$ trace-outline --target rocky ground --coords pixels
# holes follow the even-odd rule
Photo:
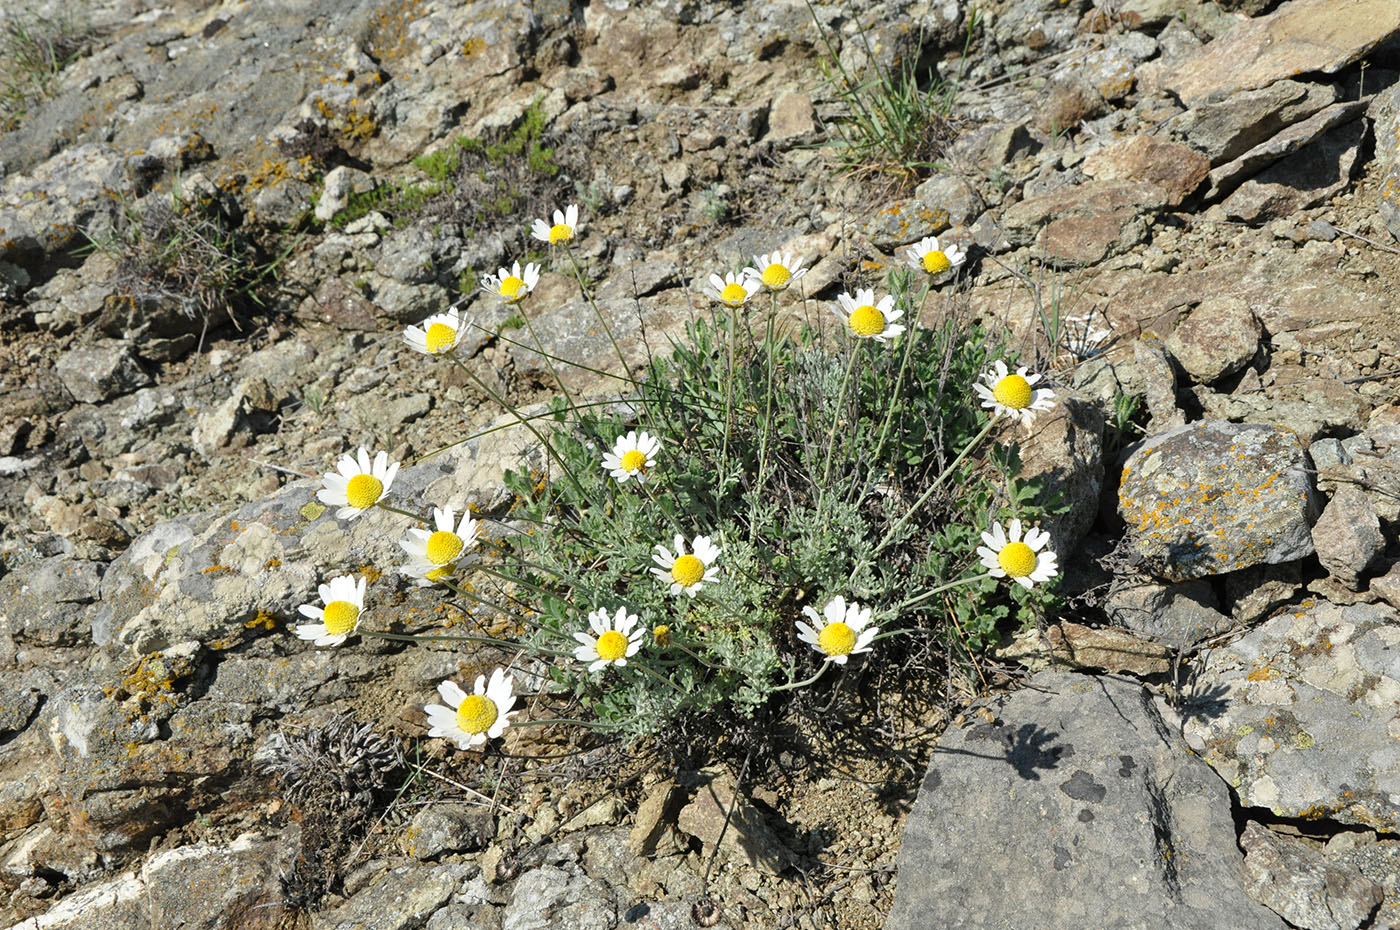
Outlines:
[[[0,94],[0,664],[0,924],[45,930],[144,926],[374,928],[689,927],[1398,927],[1400,919],[1400,368],[1394,314],[1400,279],[1400,9],[1390,0],[995,0],[829,4],[408,2],[116,3],[7,9],[6,56],[43,46],[57,58],[29,84]],[[759,772],[723,745],[667,765],[661,753],[552,731],[513,735],[505,754],[463,754],[421,738],[435,683],[476,668],[455,649],[366,642],[317,652],[286,631],[325,564],[368,570],[398,562],[392,514],[339,525],[313,501],[318,477],[347,447],[393,447],[404,494],[453,495],[490,514],[509,500],[500,475],[536,453],[522,436],[499,431],[415,463],[498,416],[471,380],[407,357],[401,327],[457,303],[482,327],[467,349],[482,380],[521,406],[548,399],[552,377],[508,308],[473,290],[478,275],[530,252],[529,222],[576,201],[587,223],[577,254],[630,358],[638,361],[705,310],[705,278],[780,247],[813,265],[790,312],[818,318],[839,289],[882,272],[902,246],[934,233],[965,246],[971,258],[944,308],[1003,326],[1066,402],[1023,446],[1028,468],[1050,476],[1073,506],[1055,528],[1069,607],[942,688],[847,696],[826,715],[801,717]],[[874,157],[850,174],[827,145],[849,106],[822,77],[832,52],[850,73],[915,61],[956,86],[951,111],[927,136],[939,170],[901,176]],[[614,353],[563,267],[547,269],[527,312],[547,351],[603,367]],[[385,575],[393,623],[425,630],[451,621],[423,591]],[[572,391],[600,390],[587,373],[565,376]]]

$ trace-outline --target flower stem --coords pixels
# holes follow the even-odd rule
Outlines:
[[[567,242],[564,242],[563,248],[571,264],[580,288],[581,294],[594,311],[609,339],[629,379],[635,381],[635,377],[629,366],[609,323],[585,283],[581,267]]]
[[[849,384],[858,354],[862,350],[859,343],[850,346],[848,362],[843,375],[836,405],[833,411],[831,427],[828,434],[826,455],[821,482],[818,489],[819,495],[816,518],[819,525],[822,520],[830,477],[836,433],[841,422]]]
[[[519,411],[507,402],[494,391],[453,352],[448,355],[456,365],[490,398],[513,416],[517,422],[526,427],[541,444],[551,458],[559,465],[582,500],[591,502],[591,498],[587,494],[571,469],[531,420],[522,416]]]
[[[519,650],[558,657],[572,657],[572,654],[537,646],[523,644],[488,637],[465,634],[398,634],[376,631],[360,630],[360,635],[387,640],[410,642],[447,641],[452,642],[467,642],[497,646],[513,650]]]
[[[901,611],[932,598],[938,594],[956,587],[981,581],[993,577],[989,572],[954,580],[932,588],[904,601],[896,607],[896,611]]]
[[[430,523],[428,519],[420,515],[385,503],[381,500],[374,505],[381,509],[408,517],[420,523],[426,524]]]
[[[815,674],[808,678],[800,681],[791,681],[784,685],[776,686],[771,690],[775,692],[780,691],[793,690],[810,685],[814,683],[823,676],[827,669],[835,663],[829,658],[824,661]]]
[[[757,480],[751,492],[751,503],[749,517],[749,537],[753,540],[756,530],[758,503],[762,499],[767,465],[768,444],[772,427],[773,375],[774,363],[773,340],[774,326],[777,310],[777,292],[773,290],[770,294],[770,311],[767,319],[764,343],[766,360],[767,378],[764,421],[760,437],[759,458]]]
[[[879,555],[891,542],[897,533],[928,500],[941,485],[957,468],[965,458],[991,431],[996,421],[992,417],[983,429],[974,437],[967,444],[941,474],[935,479],[924,493],[910,508],[887,532],[884,537],[871,553],[872,558]]]

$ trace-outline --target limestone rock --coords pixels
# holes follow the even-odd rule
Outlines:
[[[1060,264],[1089,264],[1136,244],[1146,236],[1145,217],[1156,213],[1167,203],[1167,195],[1159,186],[1141,181],[1096,181],[1027,198],[1008,208],[1002,217],[1006,238],[1014,245],[1029,245],[1040,232],[1040,244],[1048,259]]]
[[[1254,566],[1292,561],[1314,552],[1309,528],[1317,510],[1304,447],[1291,431],[1259,425],[1201,421],[1146,438],[1124,465],[1118,498],[1119,513],[1128,526],[1132,546],[1157,576],[1178,582]]]
[[[1337,86],[1281,80],[1258,89],[1238,92],[1222,99],[1204,102],[1171,119],[1168,123],[1169,131],[1192,148],[1203,153],[1213,166],[1231,161],[1258,145],[1272,139],[1284,128],[1307,118],[1338,100],[1340,92]]]
[[[589,876],[570,861],[561,866],[545,865],[522,874],[516,882],[503,916],[502,930],[550,930],[557,927],[569,927],[578,930],[610,930],[618,924],[617,906],[607,885]]]
[[[1145,181],[1156,185],[1166,193],[1166,204],[1176,206],[1192,194],[1206,177],[1210,167],[1209,160],[1186,146],[1153,136],[1139,135],[1116,142],[1094,153],[1085,159],[1082,169],[1087,176],[1102,180]]]
[[[1343,607],[1322,603],[1305,610],[1279,615],[1228,646],[1212,650],[1194,686],[1196,693],[1210,695],[1215,713],[1188,717],[1185,734],[1189,742],[1237,792],[1242,805],[1263,807],[1285,817],[1328,818],[1393,833],[1400,824],[1400,768],[1395,763],[1395,742],[1400,732],[1394,709],[1400,698],[1400,672],[1394,659],[1400,647],[1400,616],[1390,607],[1374,605]]]
[[[1389,0],[1353,0],[1342,5],[1330,0],[1290,0],[1268,15],[1246,20],[1170,71],[1163,85],[1190,107],[1214,97],[1266,86],[1277,80],[1315,71],[1331,74],[1362,57],[1400,32],[1400,7]]]
[[[1162,644],[1147,641],[1121,630],[1112,628],[1097,629],[1065,621],[1048,629],[1046,635],[1051,653],[1057,660],[1077,669],[1095,669],[1141,676],[1161,675],[1167,673],[1172,665],[1173,651]]]
[[[1343,485],[1336,490],[1312,529],[1313,542],[1320,560],[1331,576],[1354,590],[1361,590],[1361,577],[1375,566],[1385,549],[1385,541],[1376,512],[1365,492],[1352,485]]]
[[[1246,303],[1240,298],[1224,296],[1206,298],[1181,321],[1166,342],[1167,349],[1197,383],[1209,384],[1238,371],[1254,358],[1259,349],[1261,330],[1259,322]]]
[[[275,840],[247,833],[224,846],[192,845],[157,853],[138,870],[82,890],[62,899],[41,917],[17,925],[13,930],[125,930],[132,927],[180,927],[189,930],[231,930],[239,925],[235,915],[251,913],[258,906],[270,926],[282,919],[292,919],[292,910],[279,903],[278,870],[291,867],[280,850],[286,847]]]
[[[952,224],[949,207],[941,205],[931,205],[923,200],[915,198],[892,201],[876,211],[867,224],[866,228],[873,244],[883,250],[890,251],[929,236],[935,236],[949,228]]]
[[[1045,504],[1057,497],[1070,508],[1064,513],[1048,515],[1041,528],[1050,533],[1057,552],[1072,552],[1090,528],[1097,510],[1104,474],[1102,448],[1104,424],[1102,411],[1099,406],[1073,394],[1068,388],[1058,387],[1055,409],[1037,416],[1032,434],[1020,442],[1023,480],[1040,479],[1043,483],[1042,497]]]
[[[1300,840],[1276,834],[1254,821],[1249,821],[1239,841],[1245,852],[1245,868],[1248,878],[1247,890],[1254,899],[1284,917],[1291,925],[1308,930],[1355,930],[1366,922],[1384,897],[1381,887],[1363,876],[1357,868],[1340,866]]]
[[[1106,598],[1105,609],[1112,622],[1162,643],[1175,647],[1185,646],[1227,631],[1233,626],[1232,618],[1220,612],[1216,598],[1209,584],[1200,579],[1163,586],[1150,582],[1125,582],[1114,586]]]
[[[1231,161],[1212,170],[1209,177],[1210,185],[1206,197],[1214,199],[1233,190],[1244,181],[1269,166],[1315,142],[1331,135],[1331,131],[1354,121],[1362,106],[1359,101],[1337,103],[1326,107],[1301,121],[1290,125],[1266,140],[1252,147]],[[1338,134],[1340,138],[1360,138],[1359,128]]]
[[[1144,930],[1188,930],[1219,926],[1255,930],[1283,930],[1285,923],[1245,895],[1243,857],[1236,845],[1228,789],[1201,760],[1171,737],[1170,714],[1142,688],[1116,679],[1046,671],[1032,679],[1028,688],[1000,698],[942,735],[907,824],[899,863],[901,879],[887,925],[888,930],[968,929],[1004,926],[1072,930],[1089,926]]]
[[[696,795],[678,814],[678,827],[702,842],[708,854],[718,844],[719,852],[731,862],[748,866],[772,874],[780,873],[792,861],[792,854],[775,835],[759,809],[740,792],[732,775],[707,770],[696,774],[698,783]]]
[[[104,341],[91,345],[74,347],[62,354],[55,366],[56,373],[73,398],[81,403],[98,403],[151,384],[152,380],[135,359],[132,345],[126,342]]]
[[[459,804],[439,804],[426,807],[415,815],[405,836],[405,844],[410,855],[419,860],[431,859],[446,852],[483,850],[496,834],[495,817],[487,809]]]
[[[431,865],[412,862],[386,870],[364,886],[355,890],[342,905],[316,913],[310,923],[312,930],[409,930],[422,927],[429,916],[448,903],[459,888],[479,872],[477,866],[462,864]]]
[[[1242,184],[1220,205],[1228,217],[1252,224],[1288,217],[1300,211],[1323,203],[1350,186],[1354,172],[1360,163],[1360,147],[1367,133],[1363,124],[1347,123],[1325,133],[1286,158],[1276,162]]]
[[[1377,96],[1367,108],[1367,115],[1373,120],[1373,133],[1379,174],[1377,211],[1395,240],[1400,240],[1400,84],[1396,84]]]

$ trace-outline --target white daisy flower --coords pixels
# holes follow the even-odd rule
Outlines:
[[[930,276],[937,276],[957,268],[966,261],[966,253],[956,245],[941,246],[937,237],[927,237],[907,249],[905,253],[906,262],[909,266]]]
[[[431,532],[423,528],[411,528],[399,544],[411,559],[404,569],[404,573],[418,578],[420,584],[429,584],[450,576],[452,564],[477,544],[480,532],[479,524],[467,511],[463,513],[459,524],[454,525],[455,511],[451,508],[434,508],[433,517],[436,530]]]
[[[757,278],[749,274],[747,269],[737,274],[730,271],[723,278],[716,274],[710,274],[709,283],[702,292],[710,298],[734,308],[741,306],[762,289],[762,282]]]
[[[655,457],[660,448],[660,441],[645,431],[639,433],[634,430],[616,440],[613,450],[604,454],[601,465],[603,469],[609,471],[610,475],[620,483],[624,483],[630,478],[634,478],[640,483],[645,483],[647,471],[655,465]]]
[[[1008,577],[1028,590],[1036,583],[1043,583],[1058,575],[1057,555],[1044,547],[1050,542],[1050,535],[1036,527],[1029,529],[1022,540],[1022,527],[1019,519],[1012,519],[1008,533],[1004,531],[999,521],[994,523],[990,532],[982,532],[981,536],[986,545],[977,549],[983,565],[993,577]]]
[[[388,453],[380,450],[375,456],[372,467],[368,452],[362,446],[358,451],[358,459],[348,454],[342,455],[337,465],[338,473],[325,473],[322,488],[316,496],[323,504],[341,506],[335,515],[340,519],[352,519],[360,515],[385,497],[401,463],[388,464]]]
[[[540,267],[537,263],[528,263],[522,272],[520,264],[517,260],[510,269],[501,267],[497,275],[483,275],[480,280],[483,288],[493,295],[510,303],[516,303],[524,299],[535,287],[539,281]]]
[[[993,417],[1005,415],[1017,420],[1030,430],[1037,411],[1047,411],[1054,408],[1054,392],[1046,388],[1033,389],[1033,385],[1042,379],[1039,374],[1028,374],[1027,367],[1020,367],[1015,374],[1010,374],[1004,362],[999,360],[982,377],[984,383],[975,384],[974,389],[982,399],[981,406],[992,410]]]
[[[510,717],[519,712],[511,710],[517,698],[512,694],[512,680],[500,667],[492,672],[489,684],[484,674],[476,678],[473,694],[466,694],[454,681],[443,681],[437,688],[446,705],[429,704],[424,707],[430,726],[427,736],[451,738],[462,749],[468,749],[500,736],[510,723]]]
[[[358,581],[353,577],[346,574],[319,586],[318,593],[325,607],[319,607],[309,604],[301,605],[298,609],[299,613],[317,622],[295,626],[294,633],[300,639],[311,640],[318,646],[338,646],[357,629],[362,612],[367,583],[367,578],[361,577]]]
[[[578,219],[578,208],[576,204],[569,204],[564,211],[554,210],[552,225],[541,219],[535,219],[531,228],[531,234],[535,238],[553,245],[570,242],[581,229]]]
[[[812,626],[800,620],[796,621],[800,640],[809,644],[827,660],[844,666],[849,655],[871,651],[871,642],[879,632],[879,627],[871,626],[872,608],[860,608],[858,603],[853,601],[848,605],[843,596],[838,595],[826,603],[821,616],[810,606],[804,606],[803,614],[812,620]]]
[[[770,254],[755,256],[755,266],[745,267],[743,274],[756,279],[770,292],[776,292],[784,290],[806,273],[807,269],[802,267],[800,258],[795,260],[791,255],[780,252],[775,252]]]
[[[669,583],[672,596],[683,592],[693,598],[705,583],[712,583],[718,579],[719,570],[712,565],[722,550],[712,544],[709,536],[696,536],[693,542],[693,554],[686,553],[684,536],[676,534],[674,538],[675,553],[660,544],[656,545],[653,559],[658,565],[649,570],[664,583]]]
[[[900,335],[906,330],[906,326],[893,322],[903,317],[903,311],[895,307],[895,301],[893,295],[886,295],[876,304],[873,290],[858,289],[854,297],[844,293],[837,296],[840,309],[833,308],[834,312],[846,322],[852,335],[861,338],[871,338],[883,343]]]
[[[620,606],[610,619],[606,608],[600,608],[589,614],[589,624],[594,636],[581,632],[573,633],[574,637],[580,644],[573,653],[579,662],[588,663],[589,672],[596,672],[608,665],[626,666],[628,659],[639,650],[646,629],[638,625],[638,616],[627,612],[626,608]]]
[[[457,310],[453,308],[443,313],[431,316],[418,326],[409,326],[404,330],[403,337],[406,344],[414,350],[424,354],[435,355],[447,353],[455,349],[461,340],[464,329]]]

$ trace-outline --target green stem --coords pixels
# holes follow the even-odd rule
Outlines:
[[[420,523],[427,524],[430,522],[427,518],[415,513],[386,504],[381,500],[374,505],[381,509],[408,517]]]
[[[668,678],[659,674],[645,665],[640,663],[634,663],[629,667],[634,667],[653,678],[661,682],[680,694],[684,696],[687,691]]]
[[[749,517],[749,535],[752,542],[756,531],[758,504],[762,497],[767,463],[767,450],[772,424],[773,378],[773,332],[777,309],[777,291],[771,291],[770,296],[770,309],[766,325],[765,338],[766,374],[767,378],[764,421],[760,439],[758,475],[755,485],[751,492],[751,503]]]
[[[884,537],[871,554],[872,558],[879,555],[890,543],[898,532],[927,501],[942,484],[957,468],[965,458],[991,431],[997,421],[992,417],[986,425],[963,449],[942,473],[936,478],[925,492],[895,524],[889,529]]]
[[[513,421],[486,428],[463,438],[430,451],[405,463],[407,465],[416,465],[426,460],[458,445],[507,429],[513,428],[520,424],[520,420]],[[596,407],[605,407],[614,405],[617,401],[610,399],[608,400],[591,402],[578,405],[575,409],[586,409]],[[526,420],[552,419],[554,414],[549,411],[522,418]],[[512,343],[527,348],[531,348],[522,343]]]
[[[818,492],[817,523],[821,523],[829,483],[837,430],[842,419],[850,380],[861,346],[857,343],[850,347],[848,362],[844,372],[838,396],[838,401],[833,411],[831,427],[828,434],[826,456]]]
[[[916,343],[920,335],[919,322],[926,307],[927,300],[932,291],[929,286],[925,284],[918,313],[910,323],[907,340],[890,402],[887,406],[885,418],[873,453],[870,460],[873,464],[879,462],[891,427],[901,394],[903,380]]]
[[[533,350],[544,358],[551,375],[558,385],[561,392],[571,409],[576,408],[576,403],[558,372],[553,363],[553,356],[543,350],[543,345],[536,332],[530,317],[521,304],[519,308],[521,316],[531,337],[535,344]]]
[[[894,610],[901,611],[930,599],[938,594],[956,587],[981,581],[993,577],[989,572],[978,575],[966,577],[931,588],[899,604]],[[900,631],[893,631],[889,634],[880,634],[875,638],[878,639]]]
[[[511,727],[540,726],[561,724],[578,726],[595,729],[605,729],[608,725],[598,721],[585,721],[569,718],[542,718],[533,720],[511,721]]]
[[[463,634],[396,634],[384,632],[360,630],[360,635],[369,637],[395,641],[414,642],[442,641],[455,642],[468,642],[501,647],[513,650],[523,650],[528,652],[559,657],[567,656],[572,658],[572,653],[567,653],[536,646],[528,646],[523,644],[488,637]]]
[[[581,268],[567,242],[564,242],[563,248],[571,264],[580,287],[581,294],[593,309],[604,329],[629,379],[635,382],[635,378],[617,341],[608,321],[586,286]]]
[[[721,458],[719,471],[717,500],[723,500],[728,476],[728,452],[731,433],[733,428],[732,415],[734,392],[735,345],[737,334],[737,311],[731,309],[728,316],[728,369],[726,381],[726,392],[724,412],[724,425]]]
[[[776,686],[772,689],[774,692],[792,690],[810,685],[814,683],[823,676],[829,666],[835,663],[829,658],[824,661],[815,674],[808,678],[800,681],[790,682],[784,685]]]
[[[522,417],[518,411],[495,392],[460,359],[452,352],[449,356],[485,394],[514,417],[518,423],[525,426],[541,444],[549,455],[560,467],[574,488],[580,499],[591,503],[591,499],[583,489],[576,476],[552,445],[534,425],[529,419]]]

